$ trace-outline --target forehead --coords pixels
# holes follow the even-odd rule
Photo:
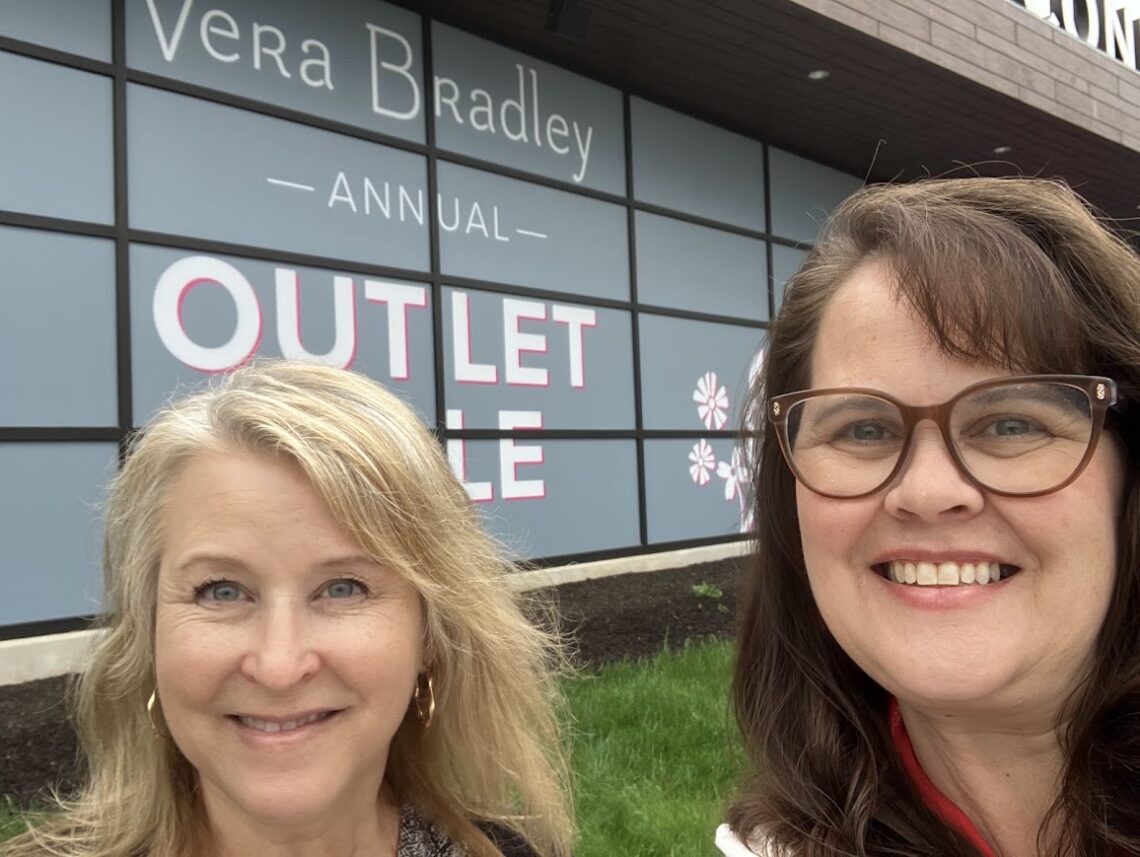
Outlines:
[[[286,461],[247,453],[202,453],[187,462],[175,480],[166,498],[164,513],[164,554],[188,550],[208,541],[231,552],[278,552],[284,547],[302,554],[334,550],[359,550],[355,542],[336,520],[321,496],[296,466]]]
[[[962,388],[975,382],[1009,374],[991,365],[962,361],[946,354],[914,311],[899,295],[891,268],[882,260],[869,260],[859,266],[841,283],[823,309],[812,352],[810,385],[814,388],[855,386],[879,389],[916,404],[945,400]]]

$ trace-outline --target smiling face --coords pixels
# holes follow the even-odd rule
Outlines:
[[[334,519],[322,499],[294,465],[264,456],[204,453],[188,461],[166,499],[156,624],[156,676],[163,717],[177,746],[197,771],[201,791],[212,822],[319,828],[356,813],[374,811],[392,738],[407,712],[418,672],[423,670],[423,620],[418,594],[396,573],[372,562]]]
[[[969,482],[957,469],[936,427],[928,421],[917,425],[910,457],[899,474],[882,490],[859,499],[828,499],[796,484],[797,508],[809,583],[822,616],[840,646],[867,673],[903,703],[941,711],[1036,716],[1052,714],[1085,673],[1112,592],[1116,564],[1115,527],[1122,490],[1122,459],[1114,441],[1105,435],[1088,467],[1073,484],[1041,497],[997,498]],[[1009,374],[994,366],[966,363],[945,356],[910,308],[897,302],[888,267],[872,260],[856,269],[830,300],[821,319],[811,363],[812,388],[857,386],[878,389],[914,406],[942,403],[970,384]],[[945,567],[943,581],[968,566],[978,576],[983,563],[1004,573],[1000,582],[921,586],[891,580],[891,565],[904,574],[908,563]]]

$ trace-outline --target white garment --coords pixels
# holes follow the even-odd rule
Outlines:
[[[767,839],[763,839],[752,842],[750,847],[742,842],[731,830],[728,824],[722,824],[716,829],[715,845],[725,857],[776,857],[776,853],[771,847]]]

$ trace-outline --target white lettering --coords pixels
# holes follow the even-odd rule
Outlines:
[[[388,181],[383,182],[384,194],[382,199],[377,193],[376,189],[369,177],[364,177],[364,205],[366,214],[371,214],[371,201],[374,200],[377,206],[386,219],[390,219],[390,186]]]
[[[1084,39],[1088,45],[1095,47],[1099,46],[1100,36],[1100,22],[1099,13],[1095,0],[1084,0],[1087,13],[1087,30]],[[1078,21],[1074,6],[1074,0],[1062,0],[1062,19],[1064,27],[1070,34],[1079,38],[1081,37],[1078,26]]]
[[[454,197],[454,221],[451,225],[447,224],[444,218],[444,208],[442,195],[440,192],[437,196],[437,205],[439,212],[438,218],[440,227],[449,232],[453,232],[458,230],[460,222],[460,202],[458,197]]]
[[[478,202],[473,202],[464,234],[471,234],[472,230],[476,229],[482,232],[485,237],[489,238],[490,236],[485,223],[480,206]]]
[[[570,382],[572,388],[585,388],[584,350],[583,343],[583,329],[587,327],[595,327],[597,323],[595,310],[589,308],[555,304],[552,308],[552,319],[557,323],[568,324]]]
[[[255,69],[261,70],[261,57],[263,53],[272,58],[276,63],[280,74],[285,78],[291,78],[291,74],[286,68],[281,56],[286,47],[286,41],[284,33],[277,27],[270,25],[263,25],[255,22],[253,26],[253,63]],[[277,45],[275,50],[262,44],[261,38],[263,33],[272,34],[276,39]]]
[[[412,118],[418,115],[420,108],[420,92],[418,83],[409,70],[413,64],[414,54],[411,46],[405,37],[394,31],[366,22],[370,35],[370,55],[372,82],[372,109],[375,113],[403,120]],[[405,79],[410,87],[412,106],[404,112],[382,106],[381,98],[381,75],[383,71],[391,72]],[[398,64],[384,61],[380,57],[380,40],[384,36],[399,43],[404,48],[404,61]]]
[[[152,306],[153,321],[160,340],[173,356],[184,364],[205,373],[215,373],[229,371],[247,362],[259,348],[262,334],[262,322],[260,306],[251,284],[235,267],[221,260],[205,256],[191,256],[179,260],[165,270],[156,284]],[[182,308],[187,294],[196,286],[211,283],[221,286],[234,302],[237,320],[233,334],[227,342],[217,347],[202,346],[191,340],[183,325]]]
[[[521,365],[521,352],[545,353],[547,349],[547,339],[545,335],[524,333],[519,330],[520,319],[546,320],[547,315],[545,303],[508,298],[502,300],[504,328],[505,379],[508,385],[546,387],[549,383],[548,369],[536,367],[525,367]]]
[[[505,99],[500,106],[500,124],[506,137],[513,141],[528,142],[525,114],[525,97],[524,70],[522,64],[516,64],[518,85],[518,100]],[[517,118],[517,130],[512,130],[508,123],[508,111],[512,112]]]
[[[347,180],[346,173],[339,171],[327,204],[327,208],[332,208],[336,203],[345,202],[350,206],[353,213],[357,213],[357,207]]]
[[[542,147],[540,130],[538,77],[536,69],[530,68],[529,75],[532,81],[532,104],[533,130],[536,146]]]
[[[470,111],[469,118],[472,125],[476,130],[495,132],[493,101],[489,93],[485,90],[476,88],[472,90],[470,97],[473,105]]]
[[[520,446],[514,440],[504,439],[499,441],[500,451],[500,476],[502,488],[502,496],[504,500],[524,499],[540,499],[545,497],[545,484],[543,479],[529,480],[518,480],[516,468],[520,465],[531,465],[542,464],[544,460],[543,446],[535,444]],[[542,413],[535,411],[499,411],[499,428],[503,430],[524,429],[542,429]]]
[[[330,91],[335,90],[331,77],[331,57],[328,47],[321,41],[314,39],[305,39],[301,46],[302,53],[307,56],[311,50],[318,50],[322,56],[315,58],[308,58],[300,64],[299,74],[304,83],[314,88],[326,87]],[[318,68],[322,70],[321,76],[313,79],[309,75],[309,68]]]
[[[593,131],[592,126],[587,126],[585,140],[582,139],[578,123],[574,121],[573,128],[578,147],[578,151],[581,159],[581,168],[572,177],[575,182],[581,182],[586,172]]]
[[[146,0],[147,5],[163,57],[168,62],[174,61],[193,2],[193,0],[184,0],[173,32],[169,40],[166,38],[154,0]]]
[[[497,205],[494,205],[492,209],[493,219],[492,217],[493,227],[493,233],[495,240],[500,241],[507,242],[511,241],[509,237],[501,234],[500,229],[499,211]]]
[[[334,343],[325,354],[315,354],[304,347],[302,340],[300,302],[300,282],[298,274],[293,270],[285,268],[276,268],[277,329],[279,345],[283,356],[289,359],[321,363],[345,369],[351,366],[355,358],[357,343],[357,326],[355,308],[355,286],[351,277],[334,275],[333,290],[334,322]]]
[[[409,376],[409,330],[408,307],[426,308],[427,304],[427,292],[424,287],[414,286],[384,281],[365,280],[365,296],[368,301],[387,304],[387,323],[389,358],[389,375],[394,380],[407,380]]]
[[[460,291],[452,291],[452,348],[456,383],[498,384],[497,366],[491,364],[477,364],[472,362],[471,351],[471,337],[469,303],[469,295]]]
[[[493,485],[489,482],[467,482],[467,471],[465,449],[465,441],[458,439],[449,439],[446,444],[448,458],[453,471],[467,493],[472,502],[478,503],[492,501],[494,497]],[[461,430],[464,426],[462,410],[458,409],[447,409],[446,414],[446,428]]]
[[[1132,0],[1104,0],[1105,24],[1105,50],[1111,57],[1119,59],[1135,71],[1137,67],[1136,44],[1136,24],[1140,13],[1136,9],[1137,4]]]
[[[451,109],[457,124],[463,125],[463,121],[456,103],[460,95],[458,86],[453,79],[437,76],[435,78],[435,114],[437,118],[442,117],[442,105],[446,103]],[[451,98],[446,98],[441,91],[444,85],[450,86]]]
[[[406,208],[411,210],[412,215],[420,225],[424,225],[424,196],[422,188],[416,190],[416,201],[413,203],[410,195],[404,186],[400,184],[399,189],[400,221],[405,222],[405,212]]]
[[[240,39],[240,31],[236,20],[224,10],[214,9],[204,14],[200,23],[200,36],[202,44],[205,50],[218,61],[228,63],[237,62],[241,58],[239,53],[224,54],[218,51],[213,45],[210,37],[214,36],[236,40]],[[220,18],[229,28],[224,29],[211,23],[215,18]]]
[[[546,124],[546,135],[551,149],[559,154],[567,154],[570,150],[569,145],[556,145],[554,141],[555,132],[561,137],[568,139],[569,135],[569,128],[564,117],[559,114],[551,114],[548,118]],[[554,128],[555,123],[558,123],[558,129]]]

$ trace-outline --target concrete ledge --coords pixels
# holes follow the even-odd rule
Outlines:
[[[511,585],[522,591],[621,574],[647,572],[677,568],[744,555],[752,550],[752,542],[745,540],[708,546],[609,559],[592,562],[520,572],[509,577]],[[63,675],[80,671],[95,645],[99,631],[78,631],[68,633],[0,641],[0,686],[16,684]]]
[[[88,630],[4,641],[0,641],[0,686],[15,684],[63,675],[80,671],[90,655],[100,632]]]
[[[510,581],[515,588],[523,591],[622,574],[648,572],[688,567],[692,565],[745,555],[753,551],[753,543],[749,540],[655,553],[643,554],[520,572],[511,576]]]

